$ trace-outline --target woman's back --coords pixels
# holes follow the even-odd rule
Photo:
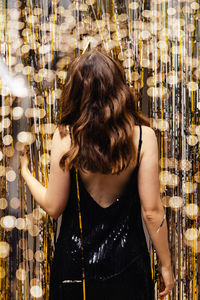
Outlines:
[[[123,190],[123,188],[128,181],[136,165],[130,164],[127,169],[123,171],[118,175],[95,173],[84,171],[79,170],[80,175],[81,179],[84,184],[85,188],[95,201],[101,206],[105,208],[112,204],[116,199],[120,197]],[[140,130],[139,126],[134,126],[133,138],[135,149],[138,149],[139,142]],[[142,153],[142,149],[141,147],[140,158],[141,160]],[[146,126],[141,126],[144,127]]]
[[[60,261],[62,249],[68,249],[66,253],[67,254],[66,263],[69,267],[65,271],[63,276],[68,277],[73,277],[74,271],[77,267],[81,270],[79,265],[80,261],[77,266],[78,257],[80,258],[80,233],[78,213],[78,191],[79,189],[83,231],[84,241],[83,239],[86,269],[88,278],[109,277],[121,272],[125,268],[139,255],[148,251],[142,226],[140,201],[138,191],[137,178],[142,141],[142,127],[140,126],[139,142],[137,140],[137,164],[134,169],[130,167],[128,171],[122,175],[106,175],[103,177],[100,173],[92,178],[87,176],[87,180],[91,180],[90,187],[94,185],[95,194],[87,189],[78,170],[77,176],[74,168],[70,169],[71,185],[71,189],[68,203],[63,214],[61,227],[55,254],[58,267]],[[121,190],[117,193],[114,191],[117,190],[119,185]],[[95,261],[95,254],[99,258]],[[77,270],[76,277],[80,275]],[[112,184],[113,176],[116,177]],[[57,273],[54,268],[55,274]]]

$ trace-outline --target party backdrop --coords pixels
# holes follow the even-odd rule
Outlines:
[[[48,286],[51,261],[56,237],[59,231],[59,223],[48,216],[37,204],[32,197],[20,174],[19,155],[24,144],[28,145],[31,172],[46,187],[48,182],[52,135],[60,118],[60,97],[69,64],[73,58],[91,48],[104,49],[122,64],[125,71],[127,82],[135,94],[138,111],[150,117],[152,127],[155,131],[158,139],[160,158],[160,195],[166,211],[169,233],[169,239],[176,282],[175,288],[166,299],[187,300],[200,300],[200,173],[199,169],[200,139],[200,103],[199,90],[200,68],[200,4],[194,0],[137,0],[133,2],[126,0],[82,0],[78,1],[58,0],[0,0],[0,187],[0,299],[48,299]],[[151,255],[152,273],[155,283],[155,299],[158,299],[158,290],[160,283],[160,277],[157,269],[159,261],[152,245],[150,251]]]

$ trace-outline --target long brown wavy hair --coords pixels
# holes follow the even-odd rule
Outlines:
[[[145,125],[150,126],[149,119],[136,111],[136,103],[133,93],[126,83],[124,72],[122,68],[113,58],[106,54],[95,50],[90,50],[82,55],[78,56],[71,64],[68,70],[66,82],[61,97],[62,106],[60,122],[58,126],[61,137],[66,136],[66,125],[70,125],[72,141],[70,149],[61,159],[59,163],[61,168],[69,170],[73,167],[83,170],[87,170],[91,172],[99,172],[105,174],[118,174],[128,167],[129,163],[136,164],[136,151],[133,140],[133,130],[135,125]]]

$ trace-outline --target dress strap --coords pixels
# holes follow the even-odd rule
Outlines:
[[[137,164],[139,167],[139,161],[140,153],[142,142],[142,127],[143,126],[139,125],[140,129],[140,135],[138,149],[137,160]]]

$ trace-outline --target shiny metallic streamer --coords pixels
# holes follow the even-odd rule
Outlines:
[[[86,300],[86,295],[85,278],[86,280],[85,275],[84,258],[83,238],[83,234],[82,219],[80,201],[79,185],[78,178],[78,171],[76,168],[76,178],[77,196],[78,205],[79,219],[80,232],[81,246],[81,261],[82,277],[83,295],[83,300]]]

